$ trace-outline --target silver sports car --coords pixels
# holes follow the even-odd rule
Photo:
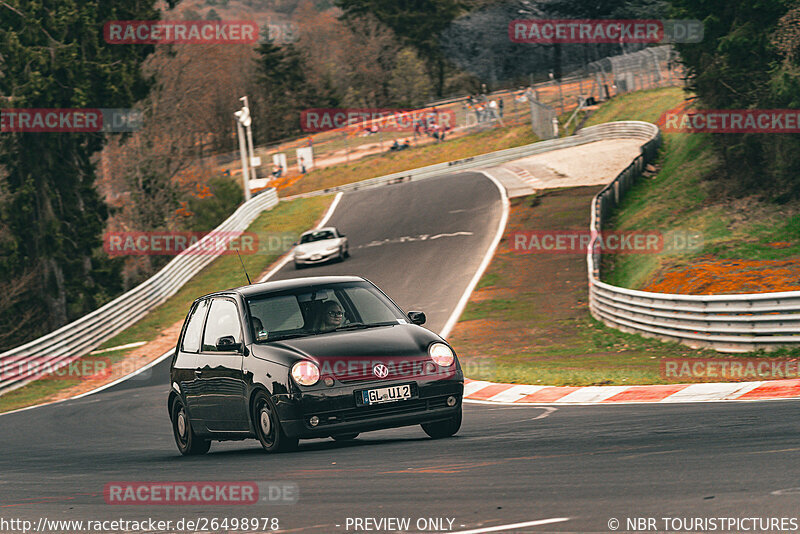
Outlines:
[[[332,260],[342,261],[349,256],[347,237],[334,227],[325,227],[303,233],[294,251],[294,260],[295,268],[299,269],[307,265],[311,265]]]

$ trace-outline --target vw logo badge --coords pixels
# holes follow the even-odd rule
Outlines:
[[[373,372],[376,377],[381,378],[386,378],[389,373],[388,367],[383,364],[378,364],[373,367]]]

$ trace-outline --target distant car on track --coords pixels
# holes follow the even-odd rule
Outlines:
[[[306,232],[302,234],[293,254],[295,268],[299,269],[305,266],[336,260],[342,261],[349,256],[348,242],[346,236],[340,233],[336,227],[325,227]]]
[[[324,276],[262,283],[210,294],[195,300],[182,329],[171,365],[168,407],[177,446],[183,455],[207,453],[212,440],[240,440],[254,438],[269,452],[296,448],[299,439],[332,437],[337,440],[349,440],[366,431],[420,424],[429,437],[440,438],[451,436],[459,430],[462,416],[463,374],[454,351],[442,337],[420,326],[425,322],[424,312],[404,312],[376,286],[364,278],[351,276]]]

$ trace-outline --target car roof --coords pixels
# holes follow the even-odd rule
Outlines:
[[[326,227],[324,227],[307,231],[302,234],[301,233],[301,237],[305,235],[321,232],[326,231],[331,231],[337,233],[336,227],[330,226]]]
[[[316,277],[308,277],[298,278],[276,281],[271,281],[253,284],[207,294],[198,298],[203,298],[211,296],[218,296],[229,295],[237,293],[244,297],[270,292],[284,290],[288,290],[316,285],[349,282],[362,282],[366,280],[362,277],[356,276],[318,276]]]

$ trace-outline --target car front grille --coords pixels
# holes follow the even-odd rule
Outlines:
[[[447,408],[446,400],[449,395],[423,399],[413,398],[408,400],[370,406],[364,406],[350,409],[316,413],[320,420],[319,427],[329,424],[362,421],[385,416],[419,413],[434,409]]]

